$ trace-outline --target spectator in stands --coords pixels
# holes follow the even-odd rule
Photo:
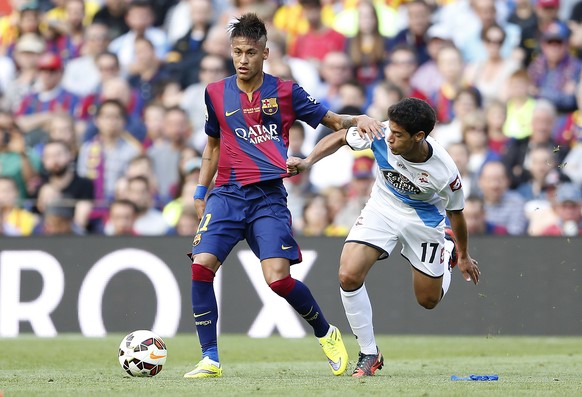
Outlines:
[[[106,100],[98,106],[95,122],[98,133],[92,140],[82,144],[78,158],[77,169],[79,175],[87,177],[92,180],[94,184],[95,197],[103,205],[109,202],[114,197],[115,185],[116,180],[122,176],[129,161],[141,152],[141,146],[137,140],[124,130],[126,115],[125,108],[121,102],[116,100]]]
[[[36,35],[42,36],[40,28],[41,19],[41,15],[38,2],[34,1],[26,1],[18,6],[18,11],[16,14],[16,20],[9,21],[10,24],[16,23],[5,36],[0,37],[0,41],[2,45],[0,52],[12,57],[15,44],[20,37],[28,33],[32,33]]]
[[[521,29],[522,33],[527,30],[532,31],[530,30],[535,29],[538,22],[538,19],[534,9],[535,2],[530,0],[514,0],[515,7],[509,16],[507,21],[516,25]],[[524,41],[520,39],[520,48]]]
[[[358,82],[363,85],[371,84],[376,82],[382,78],[382,67],[387,44],[387,39],[380,34],[378,23],[378,17],[373,2],[369,0],[359,2],[358,7],[359,28],[356,36],[348,39],[346,52],[350,57],[352,61],[355,73],[355,77]]]
[[[43,184],[49,184],[60,192],[60,197],[71,201],[71,206],[74,212],[74,224],[81,230],[87,230],[89,225],[89,220],[93,206],[94,194],[93,182],[89,179],[78,175],[75,169],[75,164],[73,154],[69,145],[65,141],[51,140],[44,147],[42,157],[42,163],[45,174],[43,178]]]
[[[505,59],[509,59],[512,57],[516,57],[515,50],[518,46],[521,32],[519,26],[507,22],[506,15],[500,16],[498,12],[499,4],[494,0],[472,0],[471,4],[477,18],[474,24],[467,26],[467,29],[461,32],[456,32],[457,36],[455,43],[461,51],[466,62],[476,62],[485,59],[492,54],[488,50],[486,41],[483,40],[485,30],[495,25],[502,29],[504,33],[503,41],[499,45],[499,57]],[[458,15],[461,18],[466,17]]]
[[[561,169],[557,167],[556,159],[552,150],[547,147],[542,146],[532,148],[529,154],[529,160],[530,164],[529,168],[526,172],[523,182],[517,187],[516,191],[528,202],[534,200],[537,202],[542,201],[546,202],[548,207],[552,199],[556,186],[560,183],[569,181],[569,178],[562,174]],[[535,204],[538,208],[541,205]]]
[[[482,96],[484,106],[489,102],[496,99],[505,101],[507,97],[506,89],[507,87],[507,81],[513,72],[519,68],[519,61],[511,57],[502,57],[501,48],[506,39],[506,34],[504,29],[495,23],[483,28],[480,38],[483,45],[486,56],[468,63],[464,71],[464,80],[466,84],[476,87]]]
[[[121,36],[113,40],[109,46],[109,50],[118,56],[122,71],[131,74],[140,68],[135,56],[135,50],[136,38],[140,37],[144,37],[150,41],[153,45],[158,59],[165,59],[166,53],[168,49],[167,37],[164,31],[153,26],[155,16],[152,4],[146,0],[134,0],[129,3],[127,13],[125,18],[130,30]]]
[[[453,104],[461,89],[466,87],[463,82],[462,78],[465,65],[460,51],[455,47],[451,45],[447,45],[442,47],[438,52],[436,60],[438,69],[443,79],[442,84],[432,96],[428,98],[433,107],[435,108],[437,116],[437,121],[441,123],[450,123],[455,116],[453,108]]]
[[[506,106],[504,102],[495,99],[489,102],[485,107],[486,124],[489,148],[494,152],[500,156],[502,156],[505,152],[509,139],[503,132],[503,127],[506,121]]]
[[[130,86],[128,81],[121,77],[112,77],[104,82],[101,88],[99,95],[93,97],[93,102],[84,101],[84,118],[88,123],[84,133],[84,142],[92,139],[97,133],[95,122],[92,118],[93,109],[97,109],[100,104],[107,100],[114,100],[120,102],[124,107],[126,113],[125,128],[134,138],[141,142],[145,139],[146,134],[146,130],[142,120],[142,116],[143,102],[138,94]]]
[[[472,195],[474,196],[480,193],[478,185],[478,176],[479,175],[469,170],[469,151],[466,144],[462,142],[455,143],[452,143],[447,146],[447,150],[453,159],[459,171],[463,186],[463,191],[466,198]]]
[[[487,221],[484,203],[481,197],[474,195],[470,195],[465,200],[465,206],[463,211],[467,227],[467,231],[471,236],[480,235],[507,235],[508,233],[505,227],[501,225],[495,225]]]
[[[173,0],[169,2],[170,6],[161,26],[163,30],[167,33],[168,41],[169,45],[173,45],[182,37],[187,33],[192,26],[192,19],[193,15],[191,3],[191,0]]]
[[[358,109],[358,114],[362,113],[366,106],[367,101],[366,94],[366,88],[358,80],[352,79],[342,84],[339,88],[339,101],[341,105],[341,108],[352,107]]]
[[[0,235],[9,236],[26,236],[31,235],[36,224],[37,220],[33,213],[21,207],[21,201],[16,183],[13,178],[5,176],[0,176]]]
[[[432,11],[430,5],[424,0],[413,0],[405,4],[407,16],[407,26],[399,31],[396,35],[389,40],[388,47],[390,53],[394,48],[402,45],[406,45],[414,48],[416,53],[416,58],[419,65],[422,65],[430,59],[428,51],[428,41],[432,38],[427,33],[431,24],[431,17]]]
[[[149,149],[156,141],[163,139],[163,129],[166,109],[161,103],[153,101],[146,105],[144,109],[144,114],[143,118],[146,129],[146,137],[142,144],[144,150]]]
[[[509,189],[509,180],[506,169],[502,162],[498,161],[490,161],[483,166],[479,180],[479,186],[482,193],[485,206],[486,220],[496,226],[501,226],[505,227],[510,235],[521,235],[525,233],[527,225],[527,221],[524,211],[524,199],[516,192]]]
[[[528,66],[528,71],[532,84],[531,90],[537,98],[546,99],[553,103],[559,113],[571,112],[576,109],[576,87],[582,71],[582,62],[570,54],[568,50],[568,42],[570,34],[568,27],[560,21],[555,21],[548,25],[542,34],[540,43],[541,47],[541,54]]]
[[[559,145],[564,146],[569,148],[574,147],[579,143],[582,142],[582,84],[578,83],[576,91],[576,101],[577,107],[574,111],[567,114],[564,125],[559,127],[556,137],[556,141]]]
[[[327,206],[325,197],[318,194],[307,200],[303,212],[303,227],[300,233],[305,236],[346,236],[350,228],[338,227],[332,224],[329,214],[329,210]]]
[[[401,89],[394,84],[383,81],[373,87],[371,102],[366,111],[369,116],[379,120],[386,120],[388,115],[387,110],[391,105],[396,103],[403,99],[404,95]]]
[[[333,224],[339,227],[351,228],[354,223],[360,214],[366,202],[368,201],[375,178],[374,171],[375,162],[373,157],[369,157],[364,154],[354,160],[352,171],[352,179],[347,188],[347,201],[333,218]]]
[[[147,178],[141,176],[138,176],[128,179],[127,186],[127,199],[131,201],[136,205],[138,212],[134,226],[134,230],[137,235],[163,235],[168,232],[169,226],[163,216],[161,211],[155,208],[151,193],[151,189]]]
[[[353,70],[351,61],[348,55],[344,52],[328,52],[325,56],[320,66],[320,72],[322,80],[322,85],[312,94],[316,99],[330,107],[333,112],[338,111],[342,106],[339,95],[339,90],[342,85],[353,78]]]
[[[12,112],[0,111],[0,176],[4,176],[13,178],[18,188],[19,199],[27,199],[34,190],[38,181],[37,177],[40,166],[40,160],[36,154],[26,146],[25,138],[23,133],[15,122]]]
[[[127,1],[111,0],[104,0],[103,5],[99,11],[97,11],[93,18],[93,23],[99,23],[108,26],[111,39],[118,38],[129,31],[129,27],[126,21],[127,6],[128,2]]]
[[[571,11],[571,13],[568,18],[567,24],[571,32],[569,43],[572,50],[574,54],[578,59],[582,59],[582,2],[576,2]]]
[[[70,114],[62,112],[56,112],[44,128],[46,132],[40,141],[33,148],[35,152],[41,159],[45,144],[49,141],[55,140],[64,142],[67,145],[72,156],[72,161],[76,164],[79,147],[78,142],[80,142],[80,136],[78,139],[75,129],[75,121]]]
[[[81,56],[81,50],[84,44],[84,30],[85,4],[85,0],[67,0],[63,5],[63,20],[59,21],[47,20],[47,14],[45,14],[45,22],[47,22],[47,28],[44,35],[47,37],[49,51],[59,56],[65,65],[71,60]]]
[[[427,99],[435,94],[443,82],[443,78],[437,66],[436,59],[441,48],[447,45],[452,45],[451,36],[447,29],[441,25],[437,24],[433,24],[428,30],[426,34],[427,39],[427,52],[429,59],[419,66],[415,72],[411,80],[411,84],[419,89]]]
[[[224,57],[214,54],[207,54],[202,59],[200,65],[199,82],[191,85],[185,89],[181,100],[180,107],[186,111],[191,124],[193,133],[192,137],[193,145],[198,151],[202,151],[206,143],[207,138],[203,130],[205,122],[205,116],[204,95],[206,87],[209,83],[223,79],[228,76],[227,61]]]
[[[108,226],[107,230],[104,230],[104,234],[111,236],[120,236],[126,235],[135,236],[134,226],[137,216],[138,211],[136,206],[132,201],[125,199],[117,199],[112,202],[109,208],[108,220],[107,222]]]
[[[137,91],[140,98],[140,102],[145,104],[149,102],[154,98],[156,86],[171,76],[169,74],[161,60],[157,58],[154,47],[151,41],[143,37],[139,37],[135,39],[135,63],[129,76],[129,82],[131,87]]]
[[[502,156],[490,149],[487,132],[486,119],[482,111],[478,110],[466,115],[462,123],[462,132],[463,140],[469,152],[469,158],[468,167],[469,171],[475,175],[479,175],[484,164],[491,161],[500,161]]]
[[[475,88],[469,87],[464,87],[459,89],[450,109],[445,112],[450,113],[453,117],[449,123],[445,124],[437,124],[434,130],[431,134],[440,144],[446,148],[453,143],[461,142],[463,137],[462,130],[463,120],[471,113],[481,109],[481,98],[479,92]],[[447,101],[443,97],[443,102]],[[445,107],[450,107],[445,104]]]
[[[288,53],[291,57],[295,57],[312,61],[318,66],[324,60],[327,54],[334,52],[343,52],[346,47],[346,37],[342,34],[329,27],[325,26],[322,19],[322,5],[321,0],[299,0],[303,10],[303,14],[306,18],[309,26],[308,31],[304,34],[300,34],[288,49]]]
[[[175,229],[176,234],[180,236],[190,236],[195,235],[197,229],[200,221],[196,212],[194,208],[190,207],[184,207],[181,213],[177,223]]]
[[[131,159],[128,163],[123,177],[128,180],[138,176],[145,177],[148,181],[148,185],[150,188],[150,194],[154,201],[154,205],[159,208],[163,205],[159,196],[158,180],[154,171],[153,160],[145,154],[139,154]]]
[[[535,14],[534,23],[530,22],[522,25],[522,29],[520,43],[520,47],[524,53],[523,58],[523,63],[527,68],[533,60],[539,55],[541,42],[543,39],[543,34],[553,22],[559,22],[558,13],[560,6],[560,0],[533,0]]]
[[[389,83],[396,85],[402,92],[405,97],[412,97],[422,99],[426,99],[423,93],[416,87],[412,86],[412,78],[417,69],[418,64],[417,62],[415,50],[411,47],[407,46],[400,46],[393,49],[389,57],[386,61],[383,71],[385,80]]]
[[[49,0],[51,1],[41,0],[41,9],[48,9],[44,15],[44,21],[48,24],[53,26],[56,25],[63,25],[66,21],[67,15],[67,11],[66,7],[68,0]],[[85,12],[84,11],[83,25],[86,26],[90,25],[96,12],[100,9],[102,1],[100,0],[84,0]]]
[[[4,107],[13,111],[17,111],[24,97],[33,91],[34,84],[37,80],[39,71],[38,64],[40,56],[45,51],[45,42],[39,34],[29,33],[21,36],[16,43],[13,55],[14,62],[17,69],[15,78],[6,85],[2,98],[2,103]]]
[[[102,77],[97,64],[97,57],[105,51],[110,41],[109,39],[108,26],[96,23],[87,26],[84,32],[84,41],[80,56],[69,61],[65,67],[63,79],[63,87],[76,95],[83,97],[93,93],[97,90],[102,81]]]
[[[204,55],[203,44],[213,24],[214,13],[211,0],[190,0],[186,2],[189,6],[189,21],[190,27],[181,37],[177,38],[166,58],[172,73],[172,77],[180,82],[183,88],[199,82],[199,69]]]
[[[202,162],[200,158],[195,158],[186,163],[186,169],[183,170],[186,177],[182,179],[181,183],[178,187],[176,194],[173,200],[166,204],[163,208],[163,216],[167,223],[172,227],[176,227],[183,212],[187,209],[195,209],[193,197],[198,183],[200,168]]]
[[[510,173],[510,184],[511,188],[515,188],[524,181],[526,176],[525,172],[529,169],[530,162],[529,155],[532,149],[536,147],[545,147],[555,152],[556,160],[557,164],[561,164],[567,153],[567,147],[560,148],[552,137],[552,132],[556,122],[556,114],[554,106],[549,101],[540,99],[536,103],[533,113],[532,122],[532,132],[531,136],[521,139],[513,140],[508,143],[506,152],[503,157],[503,161]]]
[[[160,197],[163,203],[167,203],[172,197],[170,188],[178,182],[179,176],[179,162],[182,149],[186,146],[189,146],[189,142],[191,135],[191,126],[187,115],[185,111],[177,106],[166,110],[163,129],[163,139],[156,142],[147,150],[148,156],[152,159],[154,172],[157,177]]]
[[[34,91],[25,96],[20,103],[17,113],[17,121],[21,128],[27,133],[31,131],[42,127],[51,118],[53,113],[59,111],[67,112],[73,116],[77,114],[79,102],[79,97],[66,90],[62,85],[63,67],[61,59],[57,55],[50,53],[44,53],[40,58],[38,62],[39,74],[39,80],[35,87]]]
[[[536,100],[529,94],[530,81],[528,73],[525,69],[517,69],[510,77],[508,81],[508,98],[506,103],[507,115],[503,128],[504,134],[509,138],[522,139],[531,135],[533,125],[532,120],[536,104]]]
[[[572,149],[570,149],[563,161],[559,162],[559,167],[563,169],[564,174],[568,176],[573,182],[582,187],[582,142],[577,142]]]
[[[74,220],[74,210],[68,201],[62,201],[57,200],[57,201],[50,203],[46,208],[43,215],[42,223],[37,226],[38,230],[38,234],[47,235],[80,235],[84,233],[75,227]]]
[[[542,231],[541,235],[562,236],[575,236],[582,235],[582,195],[580,186],[574,184],[566,183],[558,186],[554,208],[555,213],[557,217],[557,221]]]
[[[303,226],[303,208],[308,197],[314,194],[314,188],[310,181],[310,170],[306,170],[307,172],[298,174],[282,180],[288,193],[288,205],[293,221],[293,230],[300,231]],[[299,121],[295,121],[291,126],[289,130],[289,144],[288,157],[292,156],[300,158],[305,158],[306,132],[306,127]]]

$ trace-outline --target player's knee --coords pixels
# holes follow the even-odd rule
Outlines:
[[[437,306],[440,300],[440,296],[435,297],[427,295],[422,295],[424,296],[417,296],[417,302],[423,307],[428,310],[433,309]]]
[[[341,288],[346,291],[351,291],[357,289],[364,283],[360,276],[348,271],[344,270],[340,267],[339,274],[339,279]]]
[[[289,276],[285,277],[285,278],[272,282],[269,286],[275,293],[282,297],[284,297],[290,294],[296,284],[296,280]]]

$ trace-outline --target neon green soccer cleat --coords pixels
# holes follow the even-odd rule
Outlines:
[[[346,349],[342,340],[341,334],[338,328],[330,324],[331,332],[329,335],[318,339],[321,346],[327,358],[332,371],[334,375],[338,376],[344,373],[346,370],[348,362],[348,354]]]
[[[189,372],[184,375],[185,378],[199,378],[222,377],[222,369],[219,363],[217,363],[206,356],[195,366],[194,370]]]

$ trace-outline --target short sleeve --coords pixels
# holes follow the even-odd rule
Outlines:
[[[346,141],[349,146],[354,150],[358,151],[368,149],[370,148],[372,143],[370,139],[366,137],[362,138],[358,132],[356,127],[350,127],[346,133]]]
[[[205,110],[206,116],[205,130],[206,134],[215,138],[220,138],[220,129],[218,120],[216,116],[215,110],[211,99],[207,89],[205,91]]]

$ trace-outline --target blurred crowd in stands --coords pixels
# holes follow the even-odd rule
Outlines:
[[[91,0],[10,0],[0,2],[0,171],[0,235],[9,236],[70,234],[141,235],[193,235],[199,223],[191,198],[197,184],[205,138],[204,90],[207,84],[233,74],[227,25],[233,18],[247,12],[255,12],[268,24],[270,53],[265,72],[296,81],[316,99],[340,114],[366,114],[385,121],[388,107],[406,96],[426,99],[437,111],[438,124],[432,135],[451,153],[461,172],[466,195],[465,215],[471,235],[579,235],[582,231],[582,2],[574,0]],[[353,152],[346,146],[305,173],[285,180],[296,234],[308,236],[345,236],[368,198],[376,169],[370,152]],[[295,123],[290,134],[290,155],[305,156],[329,130]]]

